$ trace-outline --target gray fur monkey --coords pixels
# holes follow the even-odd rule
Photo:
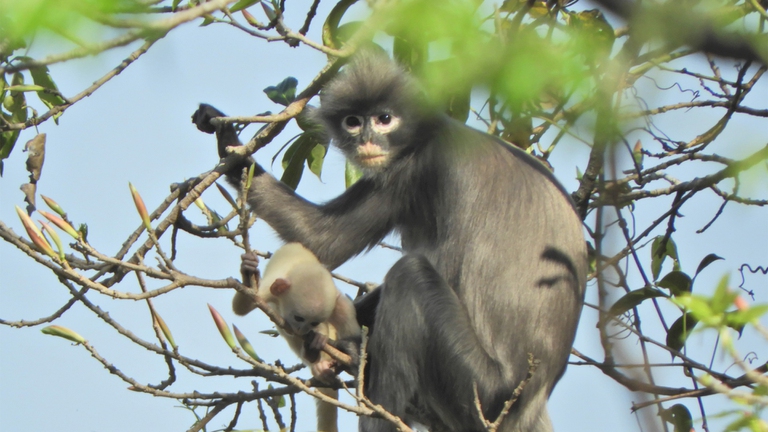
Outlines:
[[[357,55],[320,94],[320,107],[312,114],[350,161],[363,169],[364,176],[337,198],[320,205],[310,203],[258,167],[248,198],[249,205],[286,241],[302,243],[331,269],[379,242],[390,232],[399,233],[405,254],[388,272],[381,287],[355,301],[358,322],[371,328],[366,396],[395,415],[427,425],[434,432],[463,432],[484,430],[474,405],[473,387],[477,386],[483,417],[494,420],[528,371],[528,353],[542,362],[498,430],[502,432],[544,432],[552,429],[546,406],[547,399],[565,369],[581,311],[587,271],[587,257],[581,222],[568,195],[544,166],[528,154],[496,138],[458,123],[426,103],[416,82],[382,54],[367,52]],[[209,119],[224,115],[212,106],[202,104],[192,117],[200,131],[217,134],[219,156],[227,156],[226,147],[240,144],[233,125],[214,126]],[[396,429],[383,419],[360,417],[359,428],[365,432],[390,432]],[[237,187],[245,161],[228,171],[228,179]]]
[[[310,369],[313,376],[329,383],[335,374],[333,370],[334,362],[322,349],[329,339],[358,339],[361,331],[355,316],[355,309],[351,300],[337,289],[329,272],[311,252],[298,243],[289,243],[277,250],[268,262],[258,288],[258,295],[268,303],[285,321],[293,332],[289,333],[281,328],[277,329],[292,349]],[[317,400],[317,431],[322,432],[337,432],[337,407]],[[237,292],[233,299],[233,310],[239,315],[245,315],[256,307],[247,295]],[[258,260],[255,254],[244,254],[241,270],[245,279],[250,273],[258,274]],[[338,389],[320,388],[318,390],[331,397],[338,399]],[[313,331],[315,337],[306,337]]]

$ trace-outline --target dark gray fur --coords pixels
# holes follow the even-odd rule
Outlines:
[[[493,421],[514,389],[526,377],[528,352],[542,363],[499,430],[505,432],[551,431],[545,403],[566,365],[583,302],[587,262],[581,223],[565,191],[539,162],[516,148],[455,121],[423,104],[417,86],[397,66],[377,55],[365,54],[357,57],[321,94],[321,107],[314,115],[341,149],[351,155],[356,144],[340,127],[344,115],[379,115],[382,111],[402,117],[401,127],[378,141],[394,154],[387,167],[370,171],[340,196],[320,206],[308,202],[267,174],[256,177],[248,203],[288,242],[301,242],[332,269],[380,240],[392,230],[401,234],[405,256],[390,269],[382,286],[357,302],[359,322],[374,327],[369,343],[370,367],[366,379],[368,397],[397,416],[430,425],[432,431],[482,431],[473,403],[473,383],[477,384],[485,417]],[[394,426],[384,420],[360,417],[360,431],[394,431]],[[222,114],[204,104],[193,118],[201,129],[213,132],[205,119]],[[217,131],[220,147],[239,144],[233,129]],[[236,184],[240,172],[232,172]]]

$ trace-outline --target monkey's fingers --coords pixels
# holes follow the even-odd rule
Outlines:
[[[360,340],[350,339],[344,339],[340,340],[329,340],[323,350],[333,358],[342,369],[355,376],[360,363],[360,357],[359,353],[360,349]]]
[[[335,360],[322,360],[311,364],[310,369],[313,377],[327,384],[333,384],[336,373],[334,369],[335,365]]]
[[[313,332],[315,335],[309,343],[309,346],[314,349],[321,350],[325,347],[329,340],[329,336],[315,332]]]
[[[254,274],[258,273],[258,267],[259,261],[258,257],[255,253],[251,251],[252,252],[241,254],[241,273],[247,272],[250,274]]]

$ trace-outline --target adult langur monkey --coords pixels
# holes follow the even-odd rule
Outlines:
[[[502,423],[499,432],[552,430],[545,402],[565,369],[582,307],[588,261],[581,223],[566,192],[543,165],[521,150],[453,120],[427,104],[417,83],[384,55],[366,51],[356,56],[320,93],[320,107],[312,114],[350,161],[363,169],[364,176],[338,197],[322,205],[309,203],[259,167],[247,200],[257,214],[272,226],[286,242],[301,242],[331,269],[375,244],[392,231],[400,234],[405,255],[387,272],[383,285],[356,301],[358,322],[373,328],[369,343],[370,369],[366,379],[368,398],[401,418],[430,426],[431,431],[483,431],[475,405],[473,387],[477,388],[484,418],[494,420],[528,371],[529,352],[541,363]],[[227,156],[226,146],[240,145],[233,125],[213,126],[210,119],[224,114],[204,103],[192,117],[200,130],[217,135],[219,156]],[[382,419],[360,418],[360,431],[395,431],[394,426]],[[245,162],[228,173],[229,180],[237,186]]]

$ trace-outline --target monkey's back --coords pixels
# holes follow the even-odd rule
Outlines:
[[[438,221],[437,226],[443,226],[433,247],[422,250],[462,300],[481,345],[500,365],[512,388],[524,379],[528,371],[527,356],[530,352],[541,364],[518,404],[535,411],[527,414],[513,411],[507,423],[523,427],[539,422],[537,410],[545,410],[546,399],[565,367],[575,333],[583,301],[587,267],[586,248],[581,223],[567,194],[548,170],[531,156],[495,138],[451,121],[449,129],[451,140],[463,143],[449,148],[439,178],[447,184],[445,195],[433,198],[441,201],[439,208],[451,208],[451,215]],[[533,398],[539,399],[532,404],[525,400]]]

